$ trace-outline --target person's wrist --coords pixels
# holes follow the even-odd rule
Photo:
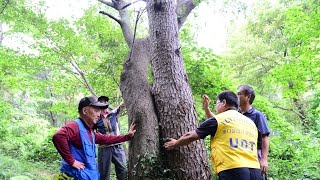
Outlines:
[[[126,136],[130,139],[132,139],[133,136],[132,133],[127,133]]]
[[[68,163],[69,165],[73,166],[75,162],[75,159],[74,159]]]
[[[262,156],[261,161],[265,161],[266,163],[267,159],[268,158],[263,158]]]

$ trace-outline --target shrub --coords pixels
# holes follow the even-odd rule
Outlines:
[[[60,162],[61,160],[61,158],[54,146],[52,142],[52,137],[54,133],[55,133],[57,129],[56,128],[52,128],[48,130],[48,134],[42,143],[33,147],[32,150],[32,152],[28,155],[27,159],[29,160],[36,161],[44,161],[49,163],[54,162]]]

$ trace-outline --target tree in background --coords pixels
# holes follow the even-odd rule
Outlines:
[[[119,41],[116,35],[122,33],[117,29],[113,28],[105,18],[97,16],[96,9],[87,12],[83,18],[72,22],[63,19],[57,20],[48,20],[45,16],[45,8],[42,3],[32,6],[32,2],[16,1],[10,1],[2,12],[1,20],[8,30],[3,32],[2,37],[7,41],[16,41],[16,45],[12,43],[8,45],[17,47],[1,46],[2,60],[3,77],[1,83],[5,98],[10,102],[14,103],[11,97],[15,92],[21,91],[24,97],[16,97],[16,101],[22,99],[41,117],[50,119],[50,123],[56,127],[61,125],[77,115],[75,108],[80,95],[89,93],[94,94],[109,94],[113,101],[119,99],[118,91],[121,68],[120,62],[115,62],[124,57],[124,52],[127,48],[122,41]],[[98,29],[101,30],[98,34],[93,31]],[[26,109],[21,106],[22,112]]]
[[[253,106],[260,108],[266,115],[272,130],[270,145],[270,166],[269,177],[276,177],[281,179],[283,173],[288,174],[293,179],[304,178],[319,179],[319,171],[316,167],[319,160],[318,155],[313,149],[319,147],[319,142],[317,130],[319,129],[319,117],[316,121],[314,112],[318,112],[319,101],[317,97],[319,93],[319,59],[318,54],[319,20],[318,1],[296,1],[258,1],[252,11],[247,12],[246,23],[242,26],[238,27],[238,31],[234,31],[229,41],[230,52],[226,58],[226,66],[230,67],[235,73],[231,74],[232,79],[237,80],[239,84],[250,84],[256,87],[258,96]],[[307,153],[309,158],[303,158]]]
[[[235,77],[241,82],[252,84],[257,87],[259,94],[274,99],[273,106],[281,111],[289,111],[285,115],[297,124],[301,124],[304,129],[310,129],[310,120],[307,116],[308,96],[312,95],[320,89],[316,85],[319,80],[318,70],[319,60],[317,47],[319,34],[318,27],[319,17],[316,1],[293,1],[274,2],[262,1],[256,3],[253,9],[254,14],[250,15],[246,24],[240,31],[241,34],[234,34],[230,41],[232,51],[228,57],[234,66],[230,67],[236,72]]]
[[[81,19],[71,23],[62,19],[54,21],[46,19],[44,7],[40,4],[34,4],[28,1],[8,1],[0,17],[4,29],[2,33],[2,43],[0,49],[0,72],[0,93],[2,97],[0,121],[1,125],[1,132],[6,133],[1,137],[1,154],[32,161],[47,161],[51,163],[60,158],[52,145],[51,139],[55,129],[51,126],[58,127],[77,116],[76,107],[79,98],[85,94],[110,94],[111,99],[116,100],[118,87],[117,83],[109,83],[108,81],[119,81],[120,72],[118,67],[113,67],[110,61],[121,56],[121,51],[116,51],[123,44],[115,35],[122,33],[118,30],[108,26],[108,21],[101,17],[94,15],[91,10]],[[99,24],[104,24],[105,31],[94,34],[92,29],[100,28]],[[113,38],[106,39],[110,42],[103,42],[106,35]],[[97,83],[95,78],[99,75],[102,76]],[[112,70],[107,68],[105,66],[112,66]],[[106,45],[110,47],[103,51]],[[101,86],[96,91],[95,86]],[[12,43],[8,45],[8,39]]]

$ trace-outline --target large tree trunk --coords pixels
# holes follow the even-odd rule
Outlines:
[[[128,177],[130,180],[141,179],[152,179],[152,172],[156,171],[150,165],[151,161],[155,161],[159,154],[159,137],[158,122],[154,107],[153,99],[151,93],[150,87],[147,82],[148,78],[149,51],[148,50],[149,45],[148,40],[144,39],[136,41],[132,50],[131,58],[130,56],[124,64],[124,68],[121,77],[121,90],[123,94],[123,98],[128,111],[129,122],[135,121],[137,128],[137,132],[134,138],[130,143],[130,152],[129,156]]]
[[[172,137],[176,138],[188,131],[193,130],[196,126],[196,114],[194,109],[193,98],[187,80],[186,74],[183,68],[183,61],[179,45],[178,30],[184,23],[189,14],[196,5],[190,0],[180,0],[174,1],[168,0],[158,1],[148,0],[147,3],[148,14],[150,22],[149,26],[151,38],[147,38],[134,41],[134,32],[132,31],[127,8],[130,4],[124,0],[98,0],[102,3],[119,11],[120,19],[107,12],[99,11],[114,20],[121,26],[125,40],[131,49],[123,70],[121,77],[121,90],[128,112],[129,122],[135,121],[137,125],[137,132],[130,144],[129,162],[128,173],[129,180],[154,179],[167,179],[172,176],[172,171],[175,175],[175,179],[186,179],[190,180],[195,179],[207,180],[211,177],[206,154],[202,141],[199,141],[187,147],[183,147],[176,151],[159,153],[161,149],[159,142],[162,138]],[[154,82],[154,96],[156,101],[155,105],[148,81],[148,66],[151,60],[153,60]],[[162,154],[167,154],[164,160]],[[176,5],[179,9],[175,12]],[[155,106],[158,111],[155,111]]]
[[[160,133],[160,138],[163,139],[170,137],[177,138],[187,132],[195,129],[197,125],[196,115],[191,90],[187,81],[187,76],[184,69],[182,55],[180,49],[178,33],[178,26],[175,1],[167,0],[149,0],[147,6],[149,25],[149,29],[151,46],[153,77],[154,83],[153,88],[153,92],[159,119]],[[202,141],[197,141],[187,146],[178,148],[178,150],[167,152],[166,159],[170,168],[174,173],[177,179],[197,180],[201,179],[206,180],[210,179],[211,175],[206,152]]]

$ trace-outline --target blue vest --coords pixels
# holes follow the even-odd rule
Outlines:
[[[95,137],[93,132],[91,132],[92,134],[92,138],[93,142],[91,143],[90,139],[87,133],[87,129],[85,127],[83,123],[80,119],[77,119],[76,121],[78,125],[82,144],[83,148],[84,149],[80,150],[75,147],[70,143],[69,142],[69,147],[73,156],[76,160],[85,164],[85,169],[81,170],[77,170],[77,169],[69,165],[68,164],[65,160],[62,161],[62,165],[61,166],[60,171],[65,173],[75,178],[75,180],[99,180],[100,176],[99,172],[97,168],[96,158],[96,154]]]

